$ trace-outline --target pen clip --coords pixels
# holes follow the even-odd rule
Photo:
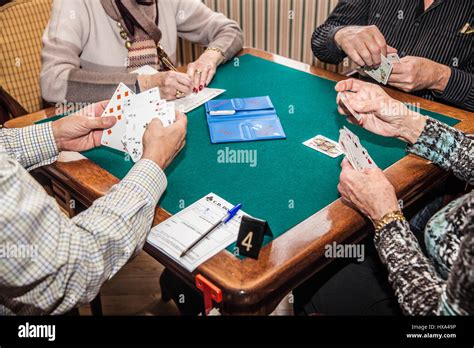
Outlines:
[[[242,204],[238,204],[228,211],[228,216],[225,218],[224,223],[225,224],[231,220],[237,213],[241,208],[242,206]]]

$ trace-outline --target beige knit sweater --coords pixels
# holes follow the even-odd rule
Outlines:
[[[107,1],[91,0],[54,0],[51,18],[43,36],[42,69],[40,79],[43,98],[49,102],[96,102],[110,98],[118,84],[122,81],[134,91],[137,75],[128,73],[126,63],[128,52],[120,35],[117,24],[118,16],[114,8],[106,5]],[[232,58],[243,46],[243,36],[238,24],[223,15],[212,11],[199,0],[158,0],[159,16],[159,28],[162,32],[161,44],[172,60],[176,62],[177,37],[181,37],[195,43],[222,49],[225,53],[226,59]],[[156,6],[142,6],[137,4],[147,16],[156,17]]]

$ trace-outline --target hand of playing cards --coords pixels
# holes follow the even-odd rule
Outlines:
[[[137,95],[125,85],[121,83],[114,94],[102,116],[116,116],[117,122],[115,126],[108,130],[104,131],[101,142],[102,145],[124,152],[128,153],[133,161],[136,162],[142,158],[143,152],[143,135],[149,123],[155,118],[159,118],[165,127],[172,125],[176,119],[174,103],[165,101],[160,98],[160,93],[158,88],[154,88]]]
[[[340,134],[339,143],[341,148],[354,169],[358,170],[378,168],[366,149],[362,146],[358,137],[346,127],[340,130]]]
[[[397,53],[391,53],[386,57],[382,55],[381,58],[381,62],[380,66],[376,69],[369,69],[363,70],[366,74],[378,82],[386,85],[389,79],[392,72],[394,63],[400,63],[400,59]]]

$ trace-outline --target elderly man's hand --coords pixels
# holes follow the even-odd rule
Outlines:
[[[346,158],[342,163],[342,170],[340,176],[340,181],[338,188],[342,199],[345,204],[360,211],[360,212],[374,221],[380,219],[388,213],[399,210],[398,202],[394,188],[388,180],[381,169],[366,169],[362,171],[356,171]]]
[[[401,58],[400,63],[394,63],[392,72],[388,81],[389,85],[390,85],[406,92],[411,92],[426,89],[442,92],[445,90],[451,76],[451,69],[447,66],[438,63],[425,58],[419,57],[408,56]]]
[[[88,106],[72,115],[63,118],[52,123],[53,134],[59,151],[85,151],[100,146],[103,130],[108,129],[114,126],[116,122],[115,116],[101,117],[109,101],[105,101]]]
[[[381,55],[386,56],[392,53],[397,53],[396,49],[388,45],[383,35],[375,25],[369,26],[348,26],[341,29],[335,34],[334,39],[337,45],[357,64],[362,67],[367,67],[374,68],[380,66],[381,62]]]
[[[144,148],[143,159],[148,159],[154,161],[161,169],[165,170],[184,147],[186,143],[187,123],[187,118],[185,114],[178,112],[176,114],[176,122],[172,125],[165,128],[162,123],[158,118],[152,120],[145,131],[143,139],[143,146]]]

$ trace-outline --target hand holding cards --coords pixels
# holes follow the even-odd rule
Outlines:
[[[381,62],[380,66],[376,69],[368,69],[364,70],[365,73],[376,81],[385,85],[387,84],[393,69],[393,63],[400,63],[400,59],[398,54],[394,53],[387,56],[388,57],[381,56]]]
[[[175,115],[174,104],[161,100],[159,89],[155,88],[137,95],[121,82],[102,116],[117,116],[117,122],[114,127],[104,132],[100,144],[129,154],[134,162],[140,161],[143,153],[143,135],[149,123],[155,118],[159,118],[166,128],[175,122]]]
[[[356,120],[360,122],[362,120],[362,116],[353,109],[349,103],[349,98],[347,94],[349,92],[341,92],[339,95],[342,102],[347,109]]]

